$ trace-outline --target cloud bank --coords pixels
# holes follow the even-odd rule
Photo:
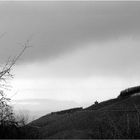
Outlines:
[[[28,62],[35,61],[50,60],[56,58],[62,54],[69,53],[76,49],[80,49],[83,47],[88,47],[83,45],[89,42],[104,42],[109,41],[116,40],[122,37],[130,36],[133,38],[139,38],[140,32],[140,20],[139,16],[140,12],[140,6],[139,2],[94,2],[91,1],[87,2],[1,2],[0,5],[1,9],[0,10],[1,33],[6,32],[8,33],[2,38],[0,42],[1,48],[1,53],[0,57],[2,61],[9,56],[15,54],[21,49],[19,43],[24,43],[26,39],[32,38],[30,42],[33,48],[27,51],[23,60],[21,61]]]

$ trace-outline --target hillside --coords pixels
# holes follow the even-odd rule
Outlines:
[[[84,109],[80,108],[71,113],[72,112],[63,111],[63,113],[52,113],[42,117],[36,120],[29,124],[27,125],[31,127],[36,127],[36,130],[37,128],[39,134],[39,138],[140,138],[140,114],[139,110],[140,106],[140,96],[132,96],[134,97],[122,98],[124,99],[117,98],[102,102],[98,104],[94,104],[89,107]]]

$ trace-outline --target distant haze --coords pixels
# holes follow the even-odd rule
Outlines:
[[[12,92],[8,93],[15,100],[22,100],[26,102],[30,100],[30,104],[33,105],[34,102],[39,103],[38,108],[40,107],[43,110],[47,109],[52,110],[57,110],[65,108],[90,105],[92,103],[96,100],[101,101],[108,99],[117,97],[121,89],[140,84],[140,16],[140,2],[114,2],[108,1],[96,2],[91,1],[79,2],[65,1],[31,2],[8,1],[6,2],[0,2],[0,32],[3,36],[0,41],[1,50],[0,53],[0,62],[2,63],[6,61],[8,57],[17,55],[22,48],[21,46],[28,40],[32,47],[28,49],[19,61],[13,70],[15,78],[12,82],[13,88]],[[45,99],[48,104],[44,103],[40,104],[40,99]],[[58,102],[62,102],[62,107],[58,106]],[[31,107],[35,109],[37,107],[33,106]],[[12,95],[17,92],[15,96]],[[25,108],[31,109],[26,106]]]

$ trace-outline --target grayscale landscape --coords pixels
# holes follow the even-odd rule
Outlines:
[[[0,138],[4,139],[140,139],[140,56],[140,1],[0,1]]]

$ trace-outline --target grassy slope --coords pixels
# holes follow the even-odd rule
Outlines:
[[[78,111],[74,113],[70,114],[67,113],[62,115],[57,115],[55,114],[51,115],[47,115],[33,122],[32,124],[36,126],[39,126],[40,138],[140,138],[139,131],[140,131],[139,122],[139,116],[138,111],[136,112],[137,108],[139,108],[140,104],[140,96],[135,96],[137,97],[133,97],[122,100],[118,99],[114,99],[103,102],[97,105],[93,105],[81,111]]]
[[[67,116],[67,113],[63,114],[48,114],[42,117],[41,117],[38,119],[30,123],[29,125],[41,127],[45,126],[52,123],[52,122],[57,121],[62,118],[66,118],[64,117]],[[102,102],[97,105],[93,105],[89,107],[84,109],[85,110],[97,110],[113,104],[117,102],[119,100],[115,99],[110,99],[112,100],[109,100]]]

